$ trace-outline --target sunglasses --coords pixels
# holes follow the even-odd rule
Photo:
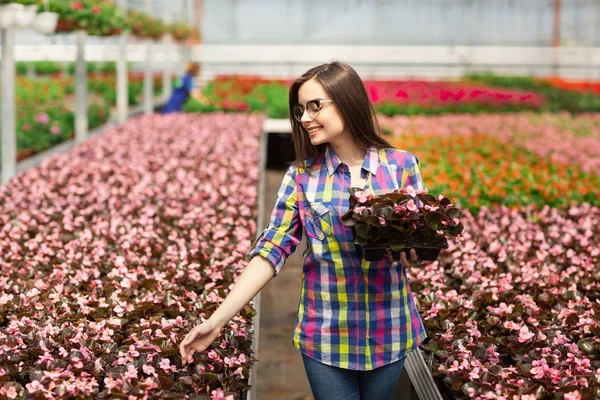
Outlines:
[[[306,107],[301,104],[295,105],[292,110],[294,118],[300,122],[303,116],[306,110],[311,119],[315,119],[323,107],[322,106],[323,103],[332,103],[334,100],[320,99],[315,99],[307,102]]]

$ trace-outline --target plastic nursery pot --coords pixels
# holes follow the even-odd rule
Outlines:
[[[410,259],[410,249],[415,247],[418,258],[425,261],[435,261],[442,249],[448,248],[447,240],[444,238],[443,243],[422,245],[414,244],[410,247],[405,248],[401,251],[405,253],[409,261]],[[389,247],[382,245],[362,245],[363,257],[366,261],[379,261],[383,259]],[[400,251],[395,251],[391,251],[392,257],[396,260],[400,260]]]
[[[59,14],[54,12],[42,12],[37,14],[33,22],[32,27],[38,32],[44,34],[51,34],[55,32],[59,18]]]

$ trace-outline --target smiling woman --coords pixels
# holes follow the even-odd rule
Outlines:
[[[202,351],[217,337],[221,328],[280,271],[305,234],[308,244],[304,254],[301,294],[292,344],[301,352],[310,385],[316,400],[352,399],[383,400],[390,398],[403,368],[405,356],[416,348],[427,337],[405,274],[409,263],[404,252],[399,263],[387,258],[376,262],[368,261],[357,252],[352,229],[343,225],[341,216],[349,210],[349,189],[357,186],[378,195],[409,186],[422,190],[423,186],[417,158],[408,152],[394,149],[381,135],[373,107],[360,77],[349,65],[337,61],[312,68],[293,83],[288,94],[293,138],[297,159],[287,170],[282,180],[270,221],[254,244],[248,255],[250,262],[231,292],[209,320],[192,329],[180,346],[183,359],[190,359],[195,352]],[[414,248],[411,252],[412,261],[418,261]]]

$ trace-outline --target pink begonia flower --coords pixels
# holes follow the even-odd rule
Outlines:
[[[124,378],[128,380],[128,381],[132,379],[137,379],[138,377],[138,373],[137,368],[130,364],[127,368],[127,372],[124,374]]]
[[[534,337],[535,333],[529,331],[527,324],[520,328],[518,341],[521,343],[524,343],[528,341]]]
[[[396,205],[395,208],[394,213],[397,214],[401,213],[401,212],[406,210],[406,207],[400,205]]]
[[[235,358],[224,357],[224,363],[230,367],[234,367],[235,363]]]
[[[33,380],[32,382],[26,385],[26,387],[30,394],[41,390],[45,388],[44,387],[38,380]]]
[[[411,197],[415,197],[417,194],[415,188],[411,185],[404,187],[406,193],[410,195]]]
[[[41,113],[36,116],[36,120],[37,122],[45,125],[46,124],[50,121],[50,118],[48,114],[46,113]]]
[[[148,365],[144,365],[142,368],[144,373],[148,374],[146,375],[151,375],[156,377],[157,375],[156,371],[155,371],[154,367]]]
[[[135,358],[136,356],[137,358],[140,354],[136,349],[135,345],[131,344],[128,351],[128,355]]]
[[[50,353],[49,352],[45,352],[44,355],[39,358],[38,362],[39,364],[46,363],[51,363],[54,359]]]
[[[218,389],[212,391],[211,394],[211,399],[214,400],[234,400],[234,396],[233,395],[225,396],[224,391],[223,393],[222,389],[218,388]]]
[[[367,207],[358,205],[354,208],[353,212],[362,216],[363,211],[367,209]]]
[[[247,361],[247,359],[244,353],[241,353],[239,357],[238,356],[238,361],[241,363],[246,363]]]
[[[208,357],[212,360],[218,359],[219,357],[217,353],[213,350],[210,350],[208,353]]]
[[[567,400],[581,400],[582,398],[580,392],[577,390],[567,393],[564,394],[564,399]]]
[[[116,387],[117,385],[116,381],[110,376],[104,379],[105,386],[109,389],[112,389]]]
[[[3,388],[0,390],[0,394],[4,394],[6,396],[11,399],[15,399],[18,395],[18,391],[17,393],[15,386],[11,386],[7,388],[8,389]]]
[[[241,367],[239,367],[235,370],[234,375],[238,375],[240,378],[244,378],[243,372],[243,368]]]
[[[369,189],[367,189],[363,191],[356,191],[355,194],[356,197],[358,202],[360,203],[364,203],[372,199],[373,198],[373,194],[371,193]]]
[[[424,206],[425,210],[431,211],[435,211],[439,209],[439,206],[431,206],[427,204]]]
[[[415,200],[410,199],[407,203],[407,208],[409,211],[416,212],[418,211],[418,209],[414,201]]]
[[[176,367],[170,365],[170,359],[166,358],[162,360],[159,365],[162,370],[167,373],[172,372],[176,371]]]
[[[54,135],[59,135],[61,133],[61,129],[59,125],[52,125],[51,129],[50,127],[50,132]]]

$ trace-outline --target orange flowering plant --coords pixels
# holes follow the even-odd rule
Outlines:
[[[368,190],[363,190],[356,188],[349,189],[350,197],[350,208],[341,219],[344,225],[353,227],[355,234],[355,243],[363,248],[365,260],[374,261],[380,260],[388,249],[392,251],[394,258],[399,260],[399,252],[404,251],[408,253],[409,248],[415,248],[419,257],[423,260],[435,260],[442,248],[448,248],[447,237],[457,237],[461,239],[460,235],[464,228],[460,220],[462,214],[460,209],[456,208],[448,198],[442,195],[437,198],[429,194],[426,188],[421,191],[409,186],[390,193],[375,196]]]

